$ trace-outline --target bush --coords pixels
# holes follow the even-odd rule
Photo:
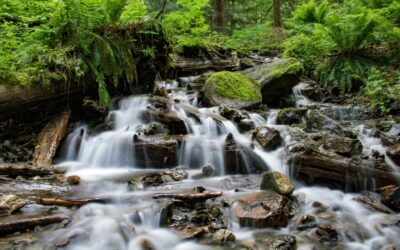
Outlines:
[[[372,68],[370,71],[369,76],[364,88],[364,91],[372,106],[380,111],[385,114],[389,113],[391,108],[391,104],[395,103],[399,103],[400,97],[400,71],[395,74],[390,74],[385,70],[380,70],[376,68]]]

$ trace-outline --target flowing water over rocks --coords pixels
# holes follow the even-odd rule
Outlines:
[[[46,214],[41,220],[60,220],[64,223],[49,226],[45,223],[26,234],[9,236],[0,241],[0,249],[12,249],[16,246],[25,249],[193,249],[400,249],[400,216],[397,212],[399,208],[399,187],[398,144],[384,146],[381,140],[396,130],[396,123],[385,130],[366,125],[365,117],[348,120],[348,115],[338,114],[344,110],[332,105],[319,103],[321,91],[304,82],[293,89],[297,102],[296,108],[268,110],[264,107],[248,111],[222,107],[203,108],[201,94],[192,87],[195,76],[168,82],[160,82],[153,96],[134,96],[114,101],[102,125],[79,123],[66,139],[60,153],[58,168],[66,168],[72,186],[63,186],[51,191],[47,185],[41,189],[57,194],[58,200],[43,199],[36,203],[57,205],[50,208],[35,204],[29,204],[22,208],[21,214]],[[15,200],[15,205],[0,208],[7,214],[28,202],[4,194],[0,201]],[[345,193],[366,190],[380,192],[381,196],[376,193]],[[18,186],[10,182],[9,189],[17,194]],[[61,214],[65,217],[52,217]]]

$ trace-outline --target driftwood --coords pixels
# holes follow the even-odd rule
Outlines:
[[[7,177],[15,178],[19,176],[26,177],[44,176],[53,175],[55,172],[51,169],[44,167],[39,167],[31,165],[23,164],[3,163],[5,164],[0,164],[0,175],[9,176]]]
[[[89,203],[106,203],[111,202],[111,198],[100,198],[80,199],[74,199],[54,198],[43,198],[36,200],[36,203],[40,205],[49,206],[59,206],[70,207],[79,206],[77,207],[83,206]]]
[[[203,192],[201,193],[181,193],[173,194],[169,193],[165,194],[159,194],[153,195],[154,200],[155,199],[160,199],[167,198],[180,200],[186,202],[200,202],[205,201],[209,199],[213,199],[219,197],[223,195],[223,192]]]
[[[42,130],[39,136],[38,144],[33,155],[33,161],[32,159],[33,164],[40,167],[47,166],[51,166],[53,157],[57,150],[59,144],[67,132],[67,128],[70,116],[70,109],[68,108],[59,115],[49,122]]]
[[[51,215],[22,217],[18,216],[11,216],[4,219],[0,220],[0,235],[4,235],[9,234],[16,232],[23,231],[34,228],[38,226],[44,226],[56,223],[60,223],[64,221],[69,219],[69,216],[60,214],[58,215]]]

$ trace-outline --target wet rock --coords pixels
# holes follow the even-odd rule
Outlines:
[[[239,73],[230,72],[226,71],[222,71],[214,74],[207,79],[206,83],[203,88],[204,95],[204,99],[208,106],[221,106],[239,109],[251,107],[261,103],[261,96],[260,87],[259,83],[248,77]]]
[[[256,128],[255,132],[253,134],[253,139],[255,140],[262,146],[264,150],[268,151],[272,151],[278,148],[282,143],[282,138],[279,131],[275,129],[267,127],[268,126],[261,126]]]
[[[355,197],[354,200],[358,202],[364,206],[366,208],[372,211],[376,211],[389,214],[393,212],[380,202],[380,201],[375,195],[369,192],[363,192],[363,195],[358,197]]]
[[[192,179],[198,179],[210,177],[215,175],[215,171],[213,166],[209,165],[207,165],[202,167],[202,172],[199,174],[192,176]]]
[[[338,135],[344,135],[345,133],[343,127],[338,123],[332,119],[322,114],[317,110],[311,110],[307,112],[306,119],[307,128],[310,130],[325,131],[329,131],[334,133]]]
[[[322,225],[318,225],[318,227],[316,231],[316,233],[320,240],[320,242],[337,242],[339,239],[339,235],[337,231],[332,225],[328,224],[320,224]]]
[[[296,237],[292,235],[282,234],[283,235],[278,235],[274,237],[272,247],[275,250],[292,250],[296,249],[296,241],[297,243]]]
[[[362,145],[358,139],[352,139],[347,137],[343,137],[331,135],[323,137],[323,147],[328,150],[330,150],[340,155],[349,156],[360,155],[363,149]]]
[[[242,133],[253,130],[255,127],[255,125],[253,121],[249,119],[242,119],[237,125],[240,132]]]
[[[82,102],[82,106],[84,115],[87,119],[94,119],[99,118],[103,119],[107,115],[108,111],[108,108],[106,107],[101,106],[97,101],[92,100],[88,98],[84,98]]]
[[[141,241],[140,239],[139,245],[141,246],[142,250],[155,250],[157,249],[150,240],[146,239],[142,239]]]
[[[0,195],[0,216],[4,216],[9,215],[23,207],[28,203],[23,199],[22,199],[15,195]]]
[[[161,212],[160,226],[171,228],[180,232],[182,238],[187,239],[198,238],[207,233],[212,233],[218,230],[226,227],[223,217],[222,211],[212,202],[207,202],[207,200],[187,202],[189,201],[173,200],[165,205]]]
[[[169,130],[162,124],[157,122],[153,122],[151,123],[146,125],[144,129],[144,135],[153,135],[164,134],[168,134],[169,132]]]
[[[295,88],[296,91],[298,91],[298,94],[302,95],[311,100],[316,101],[321,101],[322,97],[322,90],[318,85],[317,83],[310,81],[306,82],[302,82],[298,84]]]
[[[149,136],[133,136],[132,140],[136,143],[131,147],[134,152],[136,164],[139,166],[147,168],[154,168],[173,167],[177,165],[178,161],[178,152],[180,148],[180,144],[182,140],[182,136],[165,136],[161,135]]]
[[[169,169],[162,171],[158,172],[144,173],[139,174],[131,179],[128,184],[134,189],[140,185],[144,187],[155,186],[159,186],[162,184],[170,182],[179,181],[186,179],[188,177],[188,173],[185,170],[181,169]]]
[[[400,210],[400,188],[399,186],[391,185],[390,186],[384,187],[380,189],[380,191],[382,198],[381,200],[383,204],[384,204],[395,211],[399,212]]]
[[[239,220],[241,227],[254,227],[258,228],[271,227],[283,227],[287,226],[289,218],[289,200],[284,196],[271,192],[258,192],[244,196],[239,199],[235,211],[235,215]]]
[[[361,121],[363,120],[370,119],[372,116],[373,111],[367,108],[369,107],[364,107],[351,105],[341,106],[336,105],[332,105],[327,107],[322,107],[320,110],[321,113],[332,119],[339,121],[352,121],[357,120]]]
[[[232,109],[227,107],[222,107],[219,112],[221,116],[229,120],[231,120],[235,122],[239,122],[244,119],[249,118],[245,113],[240,110],[236,109]]]
[[[295,188],[294,184],[290,182],[290,181],[287,176],[286,176],[279,172],[275,171],[271,172],[267,172],[263,174],[263,178],[262,179],[260,188],[263,190],[269,190],[277,192],[279,194],[287,196],[291,196]]]
[[[176,135],[183,134],[187,134],[187,130],[185,122],[175,113],[170,111],[164,111],[147,109],[140,114],[140,118],[146,123],[154,122],[155,121],[164,124],[166,128],[171,132],[169,133]]]
[[[400,165],[400,144],[397,144],[387,149],[387,153],[388,157],[394,161],[397,165]]]
[[[230,231],[225,229],[221,229],[217,231],[216,231],[213,236],[212,238],[212,242],[218,244],[224,243],[227,242],[232,242],[236,241],[236,236]]]
[[[304,230],[316,227],[316,220],[315,216],[311,215],[301,215],[297,220],[297,224],[296,228],[299,230]]]
[[[169,94],[167,88],[166,88],[163,86],[155,85],[154,92],[153,90],[153,95],[163,97],[168,97]]]
[[[303,123],[303,118],[307,111],[306,109],[286,108],[280,110],[277,116],[277,124],[290,125]]]
[[[239,174],[260,173],[268,169],[268,167],[265,163],[249,146],[238,144],[233,138],[232,134],[228,134],[225,143],[225,170],[227,174]]]
[[[75,175],[70,175],[72,176],[68,176],[67,179],[66,178],[68,184],[73,185],[79,185],[81,181],[81,178],[79,176]]]
[[[243,70],[250,68],[251,68],[257,65],[251,58],[240,58],[240,69]]]
[[[303,68],[300,62],[295,59],[289,58],[285,59],[277,59],[270,63],[258,65],[241,72],[244,74],[257,81],[261,84],[262,102],[267,105],[271,107],[278,107],[280,103],[280,99],[285,96],[292,94],[292,89],[299,81],[299,77],[301,76]]]

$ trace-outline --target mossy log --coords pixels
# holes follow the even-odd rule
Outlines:
[[[89,85],[83,86],[74,85],[54,84],[54,86],[48,87],[37,86],[27,87],[4,85],[0,85],[0,121],[2,121],[26,114],[33,114],[40,111],[53,110],[78,100],[82,99],[85,94],[95,91],[96,86]]]

